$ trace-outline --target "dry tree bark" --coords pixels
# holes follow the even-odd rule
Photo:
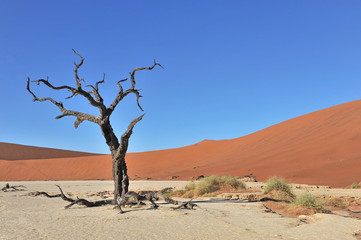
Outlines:
[[[59,109],[61,114],[55,118],[58,119],[69,116],[72,116],[76,118],[74,125],[76,129],[83,121],[89,121],[99,125],[104,138],[110,150],[112,158],[112,174],[115,188],[114,193],[114,200],[115,200],[128,192],[129,180],[125,158],[128,148],[129,140],[132,134],[133,129],[138,122],[142,120],[144,113],[130,122],[125,132],[124,132],[119,139],[114,132],[110,120],[111,115],[122,100],[130,94],[134,94],[136,97],[136,104],[142,112],[143,110],[138,100],[142,97],[140,94],[140,89],[136,89],[136,81],[135,76],[138,71],[147,70],[151,70],[157,66],[164,68],[154,60],[153,66],[136,68],[130,73],[130,77],[119,81],[115,84],[118,86],[119,90],[113,102],[108,106],[105,105],[102,97],[99,91],[99,85],[105,82],[105,74],[103,75],[103,79],[95,83],[95,85],[85,85],[91,90],[84,90],[82,83],[85,82],[83,78],[80,78],[78,73],[80,68],[84,62],[84,58],[73,49],[73,51],[80,59],[80,63],[75,63],[74,74],[76,87],[65,85],[59,86],[55,86],[47,79],[40,79],[31,81],[28,76],[27,83],[27,90],[33,97],[33,101],[43,102],[48,101],[55,105]],[[69,99],[78,96],[83,96],[89,103],[91,105],[99,110],[100,114],[97,116],[90,114],[67,109],[62,102],[57,101],[50,97],[40,98],[36,96],[34,92],[30,88],[31,82],[35,83],[38,85],[42,84],[53,90],[67,90],[72,94],[65,99]],[[132,85],[126,90],[123,89],[122,83],[129,80]]]

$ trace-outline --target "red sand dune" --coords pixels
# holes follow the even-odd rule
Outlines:
[[[13,160],[36,159],[48,159],[51,155],[51,158],[68,158],[86,156],[93,156],[97,154],[91,153],[80,152],[64,150],[49,148],[35,147],[16,144],[6,143],[0,143],[0,160]]]
[[[326,109],[283,122],[249,135],[237,139],[214,141],[206,140],[196,144],[180,148],[139,153],[129,153],[127,157],[130,179],[169,179],[173,176],[178,176],[178,179],[189,180],[200,175],[226,175],[241,176],[252,173],[261,181],[275,175],[284,177],[290,182],[323,185],[328,185],[336,187],[343,187],[352,183],[361,181],[360,171],[361,167],[361,100],[351,102]],[[95,179],[111,179],[111,160],[109,155],[100,155],[42,148],[38,148],[11,144],[0,143],[0,168],[0,181],[23,180],[72,180]]]

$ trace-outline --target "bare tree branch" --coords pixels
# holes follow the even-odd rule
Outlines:
[[[68,90],[73,93],[72,94],[72,95],[68,97],[65,98],[68,99],[69,99],[73,97],[78,95],[77,91],[72,91]]]
[[[84,58],[78,53],[73,49],[72,50],[78,57],[79,55],[80,61],[80,63],[78,64],[75,62],[74,61],[75,68],[74,70],[75,78],[77,85],[78,89],[81,89],[81,81],[84,81],[84,79],[79,78],[78,73],[79,68],[81,67],[84,62]]]
[[[95,87],[98,91],[98,85],[105,82],[105,73],[103,73],[103,79],[102,80],[97,82],[95,86]]]
[[[28,76],[27,83],[27,89],[31,94],[33,97],[33,101],[37,101],[41,102],[45,101],[49,101],[53,103],[55,105],[62,111],[64,108],[63,109],[63,104],[60,102],[58,102],[53,99],[49,97],[45,98],[38,98],[30,89],[30,79]],[[38,80],[41,82],[43,81],[41,81],[42,79]],[[33,82],[37,82],[39,81],[35,81]],[[47,83],[47,80],[43,80],[46,81]]]
[[[33,101],[38,101],[40,102],[49,101],[58,107],[59,109],[63,114],[56,117],[56,119],[59,119],[66,116],[73,116],[77,117],[77,124],[74,124],[76,127],[80,125],[79,124],[85,120],[87,120],[98,124],[99,122],[99,118],[95,116],[88,114],[76,111],[69,110],[65,109],[62,102],[58,102],[53,99],[49,97],[45,98],[39,98],[31,91],[30,86],[30,79],[28,76],[27,85],[27,89],[29,93],[33,96]],[[48,82],[47,79],[46,82]],[[52,86],[50,83],[49,84]]]
[[[78,128],[78,126],[85,120],[83,119],[78,117],[76,121],[74,123],[74,127],[77,128]]]
[[[39,79],[37,80],[31,81],[37,83],[37,85],[40,85],[40,83],[44,83],[47,86],[52,89],[57,90],[67,89],[72,92],[75,91],[76,91],[76,89],[72,87],[65,85],[57,87],[53,86],[48,80],[49,79],[44,80],[46,79]]]
[[[126,79],[120,80],[116,83],[120,90],[119,91],[118,95],[122,95],[123,93],[123,88],[121,84],[119,83],[127,81],[128,79],[127,77]]]
[[[95,86],[91,85],[87,85],[86,87],[90,87],[94,90],[88,92],[93,94],[97,102],[101,103],[102,105],[103,103],[103,99],[99,93],[99,90],[98,85],[102,83],[104,83],[105,79],[105,73],[103,73],[103,79],[100,81],[96,82]]]
[[[146,70],[151,70],[156,66],[158,65],[159,66],[162,68],[164,68],[163,66],[156,62],[156,60],[154,60],[154,62],[153,66],[149,67],[145,67],[135,68],[130,74],[131,78],[130,80],[132,84],[132,87],[130,88],[134,89],[136,84],[135,79],[135,74],[137,71]]]
[[[75,54],[81,58],[79,59],[81,59],[79,64],[75,63],[75,69],[74,69],[76,84],[77,84],[77,88],[71,87],[66,85],[57,87],[52,85],[48,80],[42,79],[36,80],[32,82],[36,82],[39,85],[41,82],[50,88],[55,90],[59,90],[66,89],[72,93],[73,94],[65,99],[68,99],[78,95],[81,95],[87,99],[91,105],[98,108],[101,112],[105,112],[106,108],[100,95],[98,91],[98,85],[103,82],[104,82],[105,74],[103,76],[103,80],[96,83],[96,87],[93,87],[93,91],[88,92],[83,90],[82,88],[81,81],[85,81],[79,77],[78,72],[79,68],[83,65],[84,59],[82,56],[73,49],[72,49]],[[47,101],[45,100],[51,101],[55,104],[51,99],[42,99],[43,101]],[[94,99],[91,95],[91,93],[93,93],[96,99]]]
[[[138,122],[141,121],[145,114],[144,114],[140,116],[131,121],[129,125],[128,126],[127,130],[122,134],[120,141],[120,145],[118,150],[118,154],[120,154],[122,152],[126,152],[128,147],[129,139],[133,131],[133,129]]]
[[[78,63],[74,62],[75,67],[74,71],[76,83],[77,85],[77,89],[74,90],[76,91],[72,91],[73,95],[70,97],[72,97],[79,94],[86,98],[92,106],[94,106],[100,109],[100,111],[105,112],[106,108],[102,101],[97,101],[91,96],[89,92],[84,91],[82,88],[81,81],[84,81],[84,79],[80,78],[78,74],[78,72],[79,68],[83,65],[84,61],[84,58],[77,52],[73,49],[71,50],[80,58],[80,62],[77,64]],[[95,98],[97,98],[96,94],[94,94],[95,96]],[[100,83],[98,82],[96,85],[97,85]],[[96,92],[98,91],[97,89]],[[93,92],[95,91],[90,91]]]
[[[125,81],[129,79],[124,79],[117,82],[117,84],[120,89],[120,90],[117,95],[113,102],[109,107],[107,111],[110,115],[114,110],[118,104],[123,98],[132,93],[136,95],[136,100],[137,104],[141,111],[144,111],[139,102],[139,100],[142,96],[139,94],[140,89],[135,89],[136,82],[135,79],[135,75],[137,71],[146,70],[152,70],[155,66],[159,66],[162,68],[164,67],[158,63],[157,63],[155,59],[153,65],[149,67],[145,67],[135,68],[130,74],[131,87],[127,90],[124,92],[122,87],[120,83]]]

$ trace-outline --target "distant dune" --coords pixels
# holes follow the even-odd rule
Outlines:
[[[253,174],[261,181],[275,175],[284,177],[290,182],[343,187],[352,183],[361,181],[361,99],[308,114],[283,122],[249,135],[235,139],[218,141],[206,140],[196,144],[180,148],[138,153],[128,153],[127,158],[130,179],[145,179],[149,178],[155,180],[175,178],[182,180],[189,180],[200,175],[227,175],[242,176],[246,174]],[[33,147],[12,144],[0,143],[0,181],[23,180],[71,180],[94,179],[111,179],[111,159],[109,155],[102,155]]]
[[[80,152],[65,150],[56,149],[50,148],[36,147],[16,144],[6,143],[0,142],[0,160],[13,160],[36,159],[48,159],[49,157],[54,158],[69,158],[74,157],[93,156],[97,154],[92,153]]]

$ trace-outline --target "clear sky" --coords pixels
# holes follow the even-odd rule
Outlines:
[[[60,113],[51,103],[33,102],[31,96],[26,90],[26,78],[36,79],[48,77],[54,85],[74,85],[73,62],[79,60],[70,49],[75,48],[86,60],[79,73],[89,84],[96,83],[106,72],[106,83],[102,85],[101,91],[107,104],[112,101],[118,89],[114,82],[127,77],[132,68],[152,65],[154,58],[166,68],[142,72],[137,75],[138,88],[143,89],[141,103],[147,115],[136,127],[129,148],[129,152],[136,152],[181,147],[207,139],[220,140],[240,137],[289,119],[311,112],[343,103],[359,99],[361,95],[361,0],[304,0],[300,1],[246,0],[172,1],[168,0],[140,1],[90,1],[0,0],[0,108],[0,141],[20,144],[101,153],[109,153],[98,126],[92,123],[83,123],[77,130],[73,126],[74,118],[53,119]],[[129,97],[113,114],[112,122],[115,130],[120,136],[130,120],[143,113],[136,106],[134,97]],[[51,96],[64,103],[65,107],[94,114],[99,113],[79,97],[66,101],[67,92],[61,94],[41,86],[33,85],[32,89],[40,97]]]

